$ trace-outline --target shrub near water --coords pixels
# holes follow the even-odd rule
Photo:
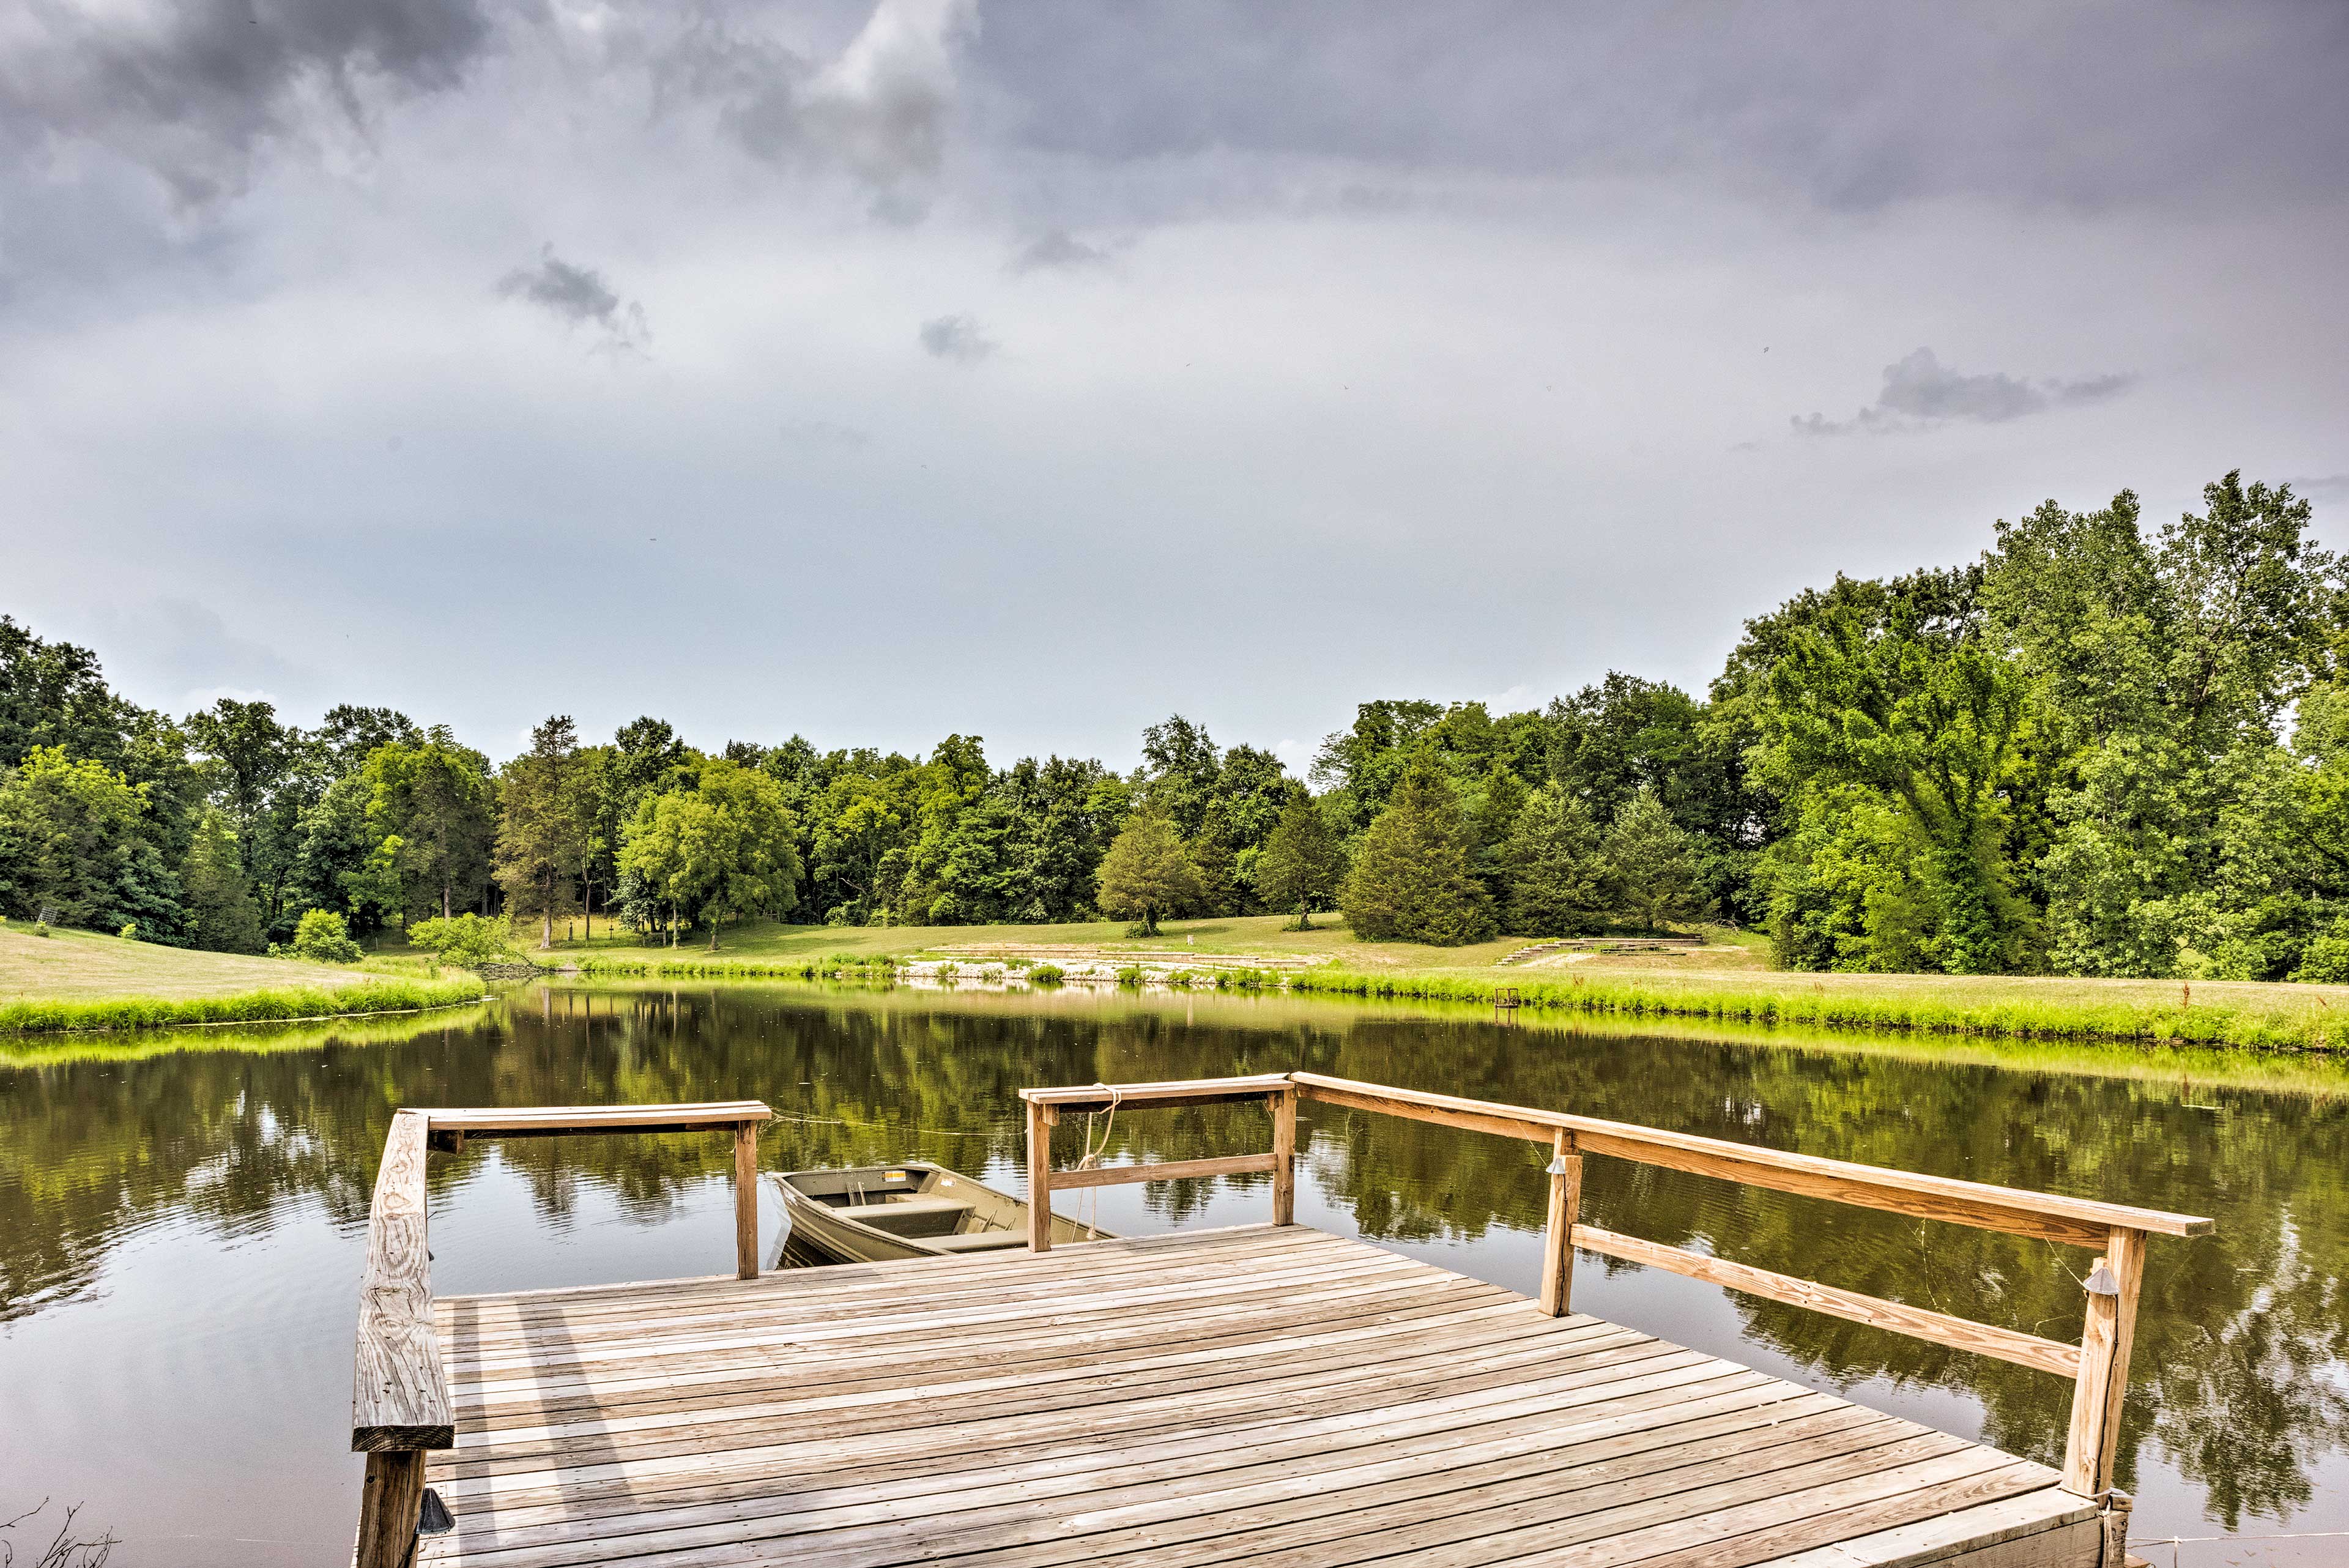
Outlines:
[[[479,1001],[481,993],[479,981],[373,981],[339,988],[288,987],[217,996],[178,999],[131,997],[85,1002],[34,1001],[0,1004],[0,1032],[117,1030],[196,1024],[253,1022],[419,1011]]]
[[[294,956],[322,964],[339,965],[357,963],[363,956],[357,943],[350,937],[343,915],[320,909],[313,909],[302,914],[291,946]]]
[[[469,967],[510,961],[519,956],[512,942],[510,932],[502,922],[468,912],[452,918],[435,918],[412,923],[406,933],[410,945],[432,951],[440,961]]]

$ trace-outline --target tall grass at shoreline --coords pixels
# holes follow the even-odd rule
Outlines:
[[[2349,1011],[2279,1015],[2220,1001],[2196,1005],[2184,987],[2178,1006],[2025,997],[1971,998],[1890,994],[1826,989],[1806,992],[1735,984],[1682,983],[1668,988],[1599,974],[1551,981],[1511,981],[1459,974],[1357,971],[1328,967],[1280,977],[1289,991],[1391,999],[1493,1002],[1506,988],[1526,1008],[1630,1017],[1682,1017],[1730,1023],[2040,1040],[2086,1040],[2144,1044],[2197,1044],[2272,1051],[2332,1051],[2349,1047]]]
[[[335,987],[278,987],[222,995],[173,998],[132,996],[86,1001],[35,1000],[0,1003],[0,1033],[39,1033],[132,1030],[177,1026],[257,1023],[427,1011],[478,1002],[484,993],[479,979],[447,981],[371,981]]]
[[[1868,977],[1839,976],[1805,990],[1791,982],[1808,977],[1725,973],[1716,981],[1696,974],[1550,973],[1557,978],[1535,979],[1525,972],[1347,969],[1332,965],[1296,971],[1248,970],[1191,971],[1148,976],[1131,969],[1119,976],[1127,984],[1491,1005],[1506,989],[1527,1010],[1608,1018],[1695,1021],[1923,1036],[2195,1046],[2271,1052],[2349,1051],[2349,1007],[2306,1006],[2313,993],[2241,995],[2249,988],[2204,985],[2199,1002],[2193,988],[2180,985],[2174,1004],[2159,1002],[2143,992],[2107,999],[2079,995],[1982,994],[1978,987],[1918,987],[1919,977],[1888,977],[1883,988],[1866,986]],[[885,957],[836,954],[823,958],[772,960],[585,960],[578,967],[586,977],[729,980],[889,979],[895,971]]]

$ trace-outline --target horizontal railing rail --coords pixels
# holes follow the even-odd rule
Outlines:
[[[367,1455],[355,1558],[356,1568],[404,1568],[413,1551],[424,1493],[425,1455],[454,1447],[454,1417],[433,1324],[427,1220],[427,1154],[460,1149],[468,1137],[527,1137],[603,1133],[732,1130],[738,1276],[748,1279],[758,1273],[756,1140],[759,1125],[774,1115],[762,1102],[736,1101],[684,1105],[540,1107],[409,1108],[395,1113],[373,1191],[355,1358],[352,1449]]]
[[[1293,1222],[1296,1108],[1299,1100],[1547,1145],[1550,1183],[1539,1305],[1553,1316],[1570,1311],[1572,1255],[1576,1248],[2074,1379],[2075,1394],[2063,1469],[2065,1488],[2090,1497],[2109,1489],[2148,1236],[2197,1236],[2213,1229],[2208,1218],[1864,1165],[1577,1115],[1297,1072],[1227,1078],[1026,1089],[1031,1248],[1048,1248],[1053,1189],[1271,1171],[1276,1225]],[[2098,1250],[2088,1275],[2084,1334],[2077,1345],[1889,1300],[1579,1223],[1582,1160],[1589,1153],[1841,1203]],[[1274,1149],[1270,1154],[1053,1171],[1049,1135],[1061,1112],[1267,1101],[1274,1111]]]

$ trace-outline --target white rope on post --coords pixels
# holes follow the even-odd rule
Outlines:
[[[1122,1101],[1122,1089],[1097,1081],[1093,1086],[1106,1091],[1109,1096],[1107,1119],[1101,1128],[1098,1146],[1095,1139],[1094,1124],[1099,1112],[1088,1110],[1085,1150],[1076,1168],[1081,1170],[1097,1168],[1108,1150],[1116,1114]],[[1099,1188],[1087,1189],[1085,1227],[1091,1239],[1099,1239],[1098,1220]]]

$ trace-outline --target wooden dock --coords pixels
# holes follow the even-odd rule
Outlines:
[[[1299,1097],[1378,1099],[1551,1143],[1556,1270],[1538,1302],[1367,1244],[1287,1223],[1291,1189],[1276,1168],[1276,1224],[949,1258],[701,1279],[438,1300],[399,1287],[396,1332],[372,1319],[406,1253],[369,1272],[353,1440],[370,1454],[357,1561],[498,1568],[707,1568],[776,1562],[800,1568],[1040,1568],[1055,1564],[1553,1564],[1696,1568],[2120,1568],[2127,1502],[2109,1492],[2108,1431],[2086,1430],[2085,1479],[2037,1465],[1570,1310],[1570,1249],[1662,1248],[1575,1225],[1580,1151],[1623,1134],[1619,1125],[1299,1075],[1030,1093],[1031,1171],[1042,1189],[1289,1163]],[[1275,1111],[1275,1155],[1079,1171],[1051,1169],[1051,1121],[1108,1096],[1131,1106],[1266,1098]],[[2183,1234],[2203,1220],[1862,1168],[1633,1128],[1663,1140],[1670,1162],[1757,1160],[1776,1186],[1883,1181],[1899,1204],[1966,1222],[2089,1231],[2116,1223]],[[422,1151],[454,1136],[543,1136],[566,1127],[735,1128],[738,1150],[763,1106],[405,1114],[416,1179],[388,1147],[376,1210],[412,1193],[420,1226]],[[1979,1330],[1984,1351],[2078,1378],[2083,1421],[2117,1409],[2137,1264],[2126,1242],[2106,1248],[2120,1342],[2071,1346],[1879,1302],[1883,1326],[1937,1338]],[[425,1485],[455,1518],[446,1533],[415,1533]],[[1808,1285],[1818,1309],[1856,1317],[1866,1299]],[[1780,1276],[1752,1271],[1736,1287],[1776,1294]]]

